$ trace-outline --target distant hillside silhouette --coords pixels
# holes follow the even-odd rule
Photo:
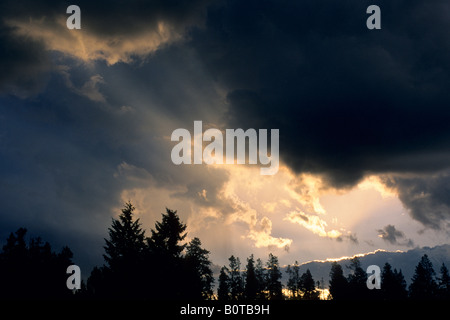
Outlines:
[[[425,247],[412,249],[405,252],[392,252],[379,250],[359,256],[361,266],[365,271],[369,265],[378,265],[381,269],[387,261],[394,268],[401,269],[407,283],[409,285],[414,274],[416,265],[423,255],[427,254],[435,269],[435,271],[438,271],[443,262],[448,266],[450,265],[450,245],[447,244],[433,247]],[[315,260],[301,264],[299,267],[301,273],[302,273],[309,269],[314,279],[319,280],[324,279],[325,286],[327,286],[329,282],[329,277],[332,261],[319,261]],[[349,265],[352,257],[336,261],[343,266],[344,275],[348,275],[349,271],[345,266]],[[283,267],[283,276],[282,281],[285,285],[287,281],[286,267]]]

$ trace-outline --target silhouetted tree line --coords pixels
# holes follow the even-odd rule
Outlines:
[[[69,298],[74,295],[67,289],[66,284],[67,275],[66,270],[69,265],[73,264],[71,260],[73,255],[71,251],[68,247],[64,247],[59,253],[53,252],[49,243],[42,241],[40,237],[32,238],[27,242],[25,238],[27,231],[25,228],[19,228],[15,233],[11,233],[7,239],[0,253],[0,299],[60,299]]]
[[[266,263],[254,258],[253,254],[248,257],[246,267],[241,266],[240,259],[232,255],[229,259],[229,265],[221,268],[218,283],[217,293],[214,295],[214,279],[209,258],[210,252],[202,247],[200,239],[196,238],[185,244],[186,232],[186,225],[182,223],[176,211],[166,209],[161,220],[155,223],[155,228],[150,230],[151,235],[147,237],[139,220],[133,217],[134,206],[128,202],[117,219],[113,219],[104,248],[104,265],[94,268],[86,282],[82,282],[81,290],[73,292],[66,288],[67,267],[72,264],[73,253],[65,246],[59,253],[53,252],[49,243],[43,241],[38,237],[25,241],[26,229],[20,228],[9,236],[0,253],[0,299],[150,299],[154,300],[175,299],[191,300],[196,299],[216,299],[228,301],[239,300],[319,300],[319,287],[324,288],[323,283],[315,282],[309,269],[301,275],[297,260],[294,265],[288,265],[285,271],[288,277],[284,293],[281,280],[282,272],[277,257],[270,253]],[[431,262],[425,254],[416,267],[412,281],[408,289],[401,270],[392,269],[389,263],[384,264],[381,274],[381,290],[368,290],[367,285],[367,273],[362,269],[359,258],[353,258],[347,267],[350,272],[345,277],[343,269],[336,261],[332,264],[330,273],[329,298],[338,300],[381,299],[379,300],[424,299],[450,299],[450,275],[444,263],[441,267],[439,277],[435,273]]]
[[[244,271],[241,270],[241,263],[239,258],[232,255],[229,259],[229,266],[223,266],[220,271],[217,298],[224,301],[237,300],[279,300],[283,299],[281,278],[282,276],[280,267],[278,262],[278,258],[272,254],[269,254],[269,258],[264,267],[261,259],[257,259],[256,264],[253,255],[247,258],[247,264]]]
[[[366,285],[367,279],[367,274],[361,267],[359,259],[355,256],[348,267],[351,273],[345,278],[343,269],[337,262],[333,262],[330,273],[330,285],[329,289],[332,300],[366,300],[370,299],[387,300],[403,300],[407,299],[418,300],[450,300],[450,277],[447,267],[443,263],[440,269],[440,275],[436,276],[433,266],[426,253],[421,259],[415,269],[411,284],[408,288],[401,270],[397,271],[397,269],[392,270],[392,266],[388,263],[385,264],[381,272],[381,289],[368,290]]]
[[[217,292],[217,298],[224,301],[241,300],[275,300],[294,299],[319,300],[319,292],[315,286],[315,282],[309,270],[309,269],[300,276],[298,262],[292,267],[288,265],[286,272],[289,276],[287,286],[288,294],[283,293],[283,286],[281,280],[282,274],[277,257],[270,253],[268,260],[264,265],[260,258],[255,261],[253,254],[247,259],[247,264],[242,271],[240,259],[232,255],[229,259],[229,265],[221,267],[219,278],[219,284]]]
[[[299,266],[296,260],[293,266],[289,265],[288,264],[286,272],[289,276],[287,283],[287,288],[289,292],[289,299],[294,300],[319,300],[319,292],[316,288],[315,282],[309,269],[300,276],[299,270]]]

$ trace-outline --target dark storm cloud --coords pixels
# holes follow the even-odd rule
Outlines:
[[[52,67],[49,51],[54,50],[63,52],[85,60],[104,59],[111,63],[132,59],[136,55],[144,57],[166,44],[183,38],[185,31],[195,25],[201,25],[207,1],[153,1],[149,2],[135,1],[124,2],[120,1],[81,1],[76,2],[81,9],[82,31],[79,31],[80,38],[72,38],[74,33],[70,34],[65,26],[65,21],[69,15],[65,11],[72,2],[36,1],[3,1],[0,5],[0,67],[2,71],[0,77],[0,92],[24,97],[38,93],[46,84]]]
[[[20,37],[12,37],[12,29],[0,23],[0,93],[7,93],[22,97],[30,94],[34,94],[42,89],[42,84],[46,81],[42,78],[50,68],[50,60],[44,49],[43,44],[38,41],[28,39]]]
[[[48,73],[52,70],[51,59],[47,51],[43,42],[38,39],[34,39],[25,35],[19,36],[16,34],[17,28],[8,24],[8,21],[12,19],[39,19],[51,17],[55,15],[57,8],[63,9],[58,5],[53,4],[40,1],[2,1],[0,5],[0,71],[0,94],[6,94],[18,96],[24,98],[30,95],[34,95],[40,92],[45,86],[49,77]]]
[[[380,238],[389,243],[395,245],[402,245],[410,247],[414,246],[413,240],[409,239],[407,239],[404,233],[396,228],[394,225],[387,225],[382,229],[377,230],[378,233]]]
[[[194,42],[218,80],[229,88],[230,122],[242,127],[280,128],[283,160],[299,172],[308,171],[327,174],[331,183],[340,186],[355,183],[366,172],[378,172],[386,170],[426,170],[433,164],[444,165],[434,155],[418,163],[399,162],[401,157],[422,155],[434,150],[449,150],[449,132],[447,124],[450,117],[448,87],[449,49],[447,38],[449,21],[441,13],[449,6],[441,1],[422,2],[414,1],[378,1],[382,11],[382,30],[370,31],[365,26],[367,1],[346,2],[326,1],[275,2],[229,1],[227,5],[210,11],[206,29],[195,38]]]
[[[320,174],[334,187],[350,187],[367,174],[394,172],[427,174],[448,168],[450,151],[450,90],[450,18],[450,3],[443,1],[311,1],[228,1],[223,5],[210,7],[205,28],[194,33],[192,44],[199,52],[215,79],[227,88],[229,107],[228,120],[231,127],[258,128],[280,128],[280,158],[295,171]],[[366,25],[366,9],[372,3],[381,7],[381,30],[367,30]],[[412,216],[429,225],[418,213],[430,208],[431,203],[413,203],[407,196],[408,192],[398,185],[404,203],[412,212]],[[450,212],[445,204],[432,219],[449,218]],[[409,181],[419,183],[415,188],[420,188],[423,181]],[[432,199],[437,201],[441,198],[437,195]]]
[[[164,21],[184,28],[187,23],[197,23],[199,18],[204,14],[204,6],[212,1],[204,0],[196,0],[192,1],[184,0],[167,0],[145,1],[133,0],[125,2],[119,0],[101,1],[91,1],[81,0],[76,2],[76,5],[80,7],[82,15],[82,29],[85,28],[99,35],[122,34],[129,34],[138,33],[150,25],[157,26],[158,21]],[[60,1],[56,3],[53,1],[34,1],[28,0],[18,1],[4,0],[0,6],[2,16],[3,20],[23,18],[30,19],[44,19],[51,23],[55,23],[57,17],[66,19],[69,15],[66,12],[67,7],[74,3],[70,1]]]
[[[383,178],[384,183],[388,186],[396,189],[400,199],[407,209],[408,208],[413,218],[421,222],[426,226],[435,229],[448,230],[450,226],[449,220],[450,204],[450,173],[447,169],[447,171],[426,175],[387,176]]]

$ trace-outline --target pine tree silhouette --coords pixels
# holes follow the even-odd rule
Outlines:
[[[279,267],[278,258],[271,253],[269,255],[269,259],[267,263],[267,280],[268,300],[283,300],[281,279],[282,275]]]
[[[259,284],[258,286],[258,281],[256,277],[255,268],[255,262],[253,254],[248,258],[247,257],[247,262],[245,276],[245,286],[244,293],[245,299],[251,300],[255,300],[257,296],[258,290]]]
[[[132,260],[138,259],[143,253],[146,248],[145,240],[145,232],[141,227],[140,219],[133,220],[133,212],[135,209],[131,203],[127,202],[122,210],[122,213],[119,217],[119,219],[113,219],[111,228],[108,228],[109,240],[105,239],[106,246],[104,246],[105,252],[103,256],[109,267],[113,270],[124,267]]]
[[[445,264],[443,263],[440,269],[440,276],[438,279],[438,298],[444,300],[449,300],[450,298],[450,277],[449,272]]]
[[[179,245],[179,243],[184,240],[187,234],[184,233],[187,227],[185,224],[181,223],[176,211],[171,210],[166,207],[166,214],[162,214],[162,222],[155,222],[155,230],[151,230],[152,236],[148,240],[149,246],[151,250],[158,252],[162,252],[170,255],[177,258],[179,257],[186,246],[186,244]]]
[[[381,273],[381,288],[379,298],[385,300],[403,300],[407,298],[406,283],[401,271],[401,269],[398,273],[396,269],[392,270],[392,266],[386,262]]]
[[[333,300],[340,300],[349,299],[348,290],[348,284],[347,280],[344,276],[342,267],[336,262],[333,262],[331,267],[330,276],[330,286],[329,290]]]
[[[123,298],[128,299],[143,298],[146,293],[142,284],[146,282],[144,267],[144,263],[146,255],[145,232],[141,227],[139,219],[133,220],[133,213],[135,209],[131,203],[127,202],[118,219],[112,219],[112,226],[108,229],[109,239],[105,239],[105,244],[104,248],[105,252],[103,256],[107,265],[102,268],[95,270],[87,286],[99,293],[105,294],[105,298]],[[94,290],[94,283],[98,286]],[[103,273],[100,276],[99,272]]]
[[[289,265],[287,266],[286,273],[287,273],[289,277],[287,283],[287,287],[289,291],[290,291],[292,296],[291,299],[295,300],[300,298],[301,297],[300,292],[300,281],[299,266],[297,261],[296,260],[293,266]]]
[[[425,254],[421,259],[417,266],[416,265],[415,273],[412,278],[412,282],[409,288],[409,295],[411,299],[422,300],[426,299],[427,300],[433,299],[436,297],[437,289],[437,285],[435,281],[435,272],[433,268],[432,264],[427,255]]]
[[[265,300],[266,298],[267,279],[265,269],[262,261],[259,257],[256,261],[255,272],[258,287],[257,290],[257,294],[256,299],[259,300]]]
[[[205,299],[210,299],[213,294],[213,289],[212,291],[214,280],[213,273],[211,269],[211,262],[209,259],[209,251],[201,247],[201,242],[199,238],[196,237],[187,245],[186,250],[185,260],[187,265],[187,268],[191,271],[192,277],[190,282],[192,286],[193,292],[198,298]]]
[[[307,300],[318,300],[319,298],[319,293],[320,292],[316,291],[315,284],[315,282],[309,269],[307,269],[305,273],[304,272],[300,278],[300,289],[303,293],[302,299]]]
[[[243,298],[244,290],[244,285],[242,275],[240,270],[241,266],[240,260],[237,256],[235,258],[233,254],[229,259],[229,269],[230,285],[230,289],[231,299],[234,300],[240,300]]]
[[[188,284],[195,278],[196,271],[188,267],[182,253],[187,244],[180,243],[187,237],[186,228],[186,224],[182,223],[176,211],[166,208],[166,213],[162,215],[161,222],[157,221],[155,224],[155,229],[151,230],[151,237],[147,239],[148,246],[151,254],[148,260],[147,268],[152,275],[152,282],[157,299],[199,299],[201,296],[200,287],[192,287]]]
[[[229,271],[227,267],[223,266],[220,271],[219,279],[218,294],[218,300],[227,301],[231,299],[230,288],[230,282]]]
[[[367,280],[367,274],[361,267],[360,261],[358,257],[355,257],[350,260],[350,264],[351,265],[347,266],[351,272],[347,277],[348,285],[348,290],[349,298],[354,300],[367,299],[370,292],[367,288],[366,282]]]

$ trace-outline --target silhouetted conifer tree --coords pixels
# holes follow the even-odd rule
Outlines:
[[[162,222],[155,222],[155,230],[151,230],[152,236],[148,240],[150,249],[158,252],[162,252],[176,258],[180,256],[187,244],[180,244],[180,242],[184,240],[187,234],[183,232],[185,232],[187,226],[181,222],[177,212],[166,208],[166,214],[162,214]]]
[[[347,278],[348,284],[348,288],[349,298],[354,300],[363,299],[367,299],[370,292],[367,288],[367,274],[361,267],[360,261],[358,257],[355,257],[350,260],[350,265],[346,267],[350,268],[350,273]]]
[[[331,267],[330,276],[330,286],[329,290],[333,300],[343,300],[349,298],[348,293],[348,284],[347,280],[344,276],[342,267],[336,262],[333,262]]]
[[[189,283],[184,284],[187,285],[191,285],[194,290],[193,294],[198,297],[204,299],[209,299],[213,296],[213,291],[212,289],[214,281],[213,273],[210,267],[212,262],[209,259],[209,251],[205,249],[201,248],[201,243],[200,239],[195,237],[186,247],[186,252],[185,259],[187,264],[187,268],[193,272],[193,280]]]
[[[243,278],[240,270],[241,266],[240,260],[237,256],[235,258],[233,254],[229,259],[229,269],[230,285],[230,289],[231,299],[234,300],[241,300],[243,297],[244,291],[244,287]]]
[[[108,228],[109,238],[105,240],[106,245],[104,247],[105,251],[104,258],[108,265],[113,271],[127,266],[127,264],[138,259],[143,253],[146,248],[145,239],[145,232],[141,227],[140,219],[133,220],[133,212],[135,209],[129,201],[122,210],[122,213],[119,217],[119,219],[113,219],[111,228]]]
[[[267,264],[267,275],[266,279],[267,283],[268,299],[271,300],[281,300],[283,299],[281,279],[282,275],[279,267],[278,258],[271,253],[270,252],[269,257]]]
[[[287,288],[291,293],[292,297],[290,298],[294,300],[301,298],[300,291],[300,279],[299,266],[297,261],[296,260],[293,266],[289,265],[287,267],[286,272],[288,275]]]
[[[135,209],[131,203],[127,201],[118,219],[112,219],[112,226],[108,229],[109,239],[105,239],[105,253],[103,256],[107,265],[106,267],[96,270],[96,274],[100,270],[104,273],[100,276],[95,274],[97,280],[88,284],[88,288],[93,288],[95,282],[99,287],[95,291],[105,293],[106,297],[123,298],[143,298],[146,293],[143,284],[147,282],[144,264],[147,247],[145,241],[145,232],[141,227],[139,219],[134,220],[133,213]],[[102,283],[97,279],[103,279]]]
[[[401,269],[398,273],[396,269],[392,270],[392,266],[386,262],[381,273],[381,287],[379,295],[379,298],[385,300],[402,300],[407,298],[406,283],[401,271]]]
[[[448,300],[450,299],[450,279],[449,272],[445,264],[443,263],[440,269],[440,276],[438,279],[438,297],[439,299]]]
[[[319,293],[316,289],[315,286],[315,282],[309,269],[307,269],[305,273],[304,272],[300,278],[299,287],[303,294],[302,299],[307,300],[318,300],[319,298]]]
[[[166,208],[166,213],[162,215],[162,220],[155,223],[155,229],[151,231],[152,235],[147,240],[151,255],[148,260],[147,268],[152,275],[152,282],[157,299],[187,299],[198,298],[197,291],[187,285],[192,277],[192,268],[187,267],[182,255],[182,253],[187,244],[181,244],[187,235],[185,231],[187,227],[186,224],[182,223],[176,211]]]
[[[416,268],[409,289],[409,294],[410,298],[420,300],[429,299],[433,299],[436,297],[437,289],[437,285],[435,281],[435,272],[433,268],[432,264],[427,255],[425,254],[421,259]]]
[[[247,263],[245,275],[245,288],[244,293],[245,299],[251,300],[255,300],[257,296],[258,290],[259,284],[258,286],[258,281],[256,277],[255,268],[255,263],[254,259],[253,254],[248,258],[247,259]]]
[[[219,279],[218,294],[218,300],[227,301],[231,299],[230,288],[230,282],[229,271],[227,267],[223,266],[220,271]]]
[[[256,299],[259,300],[265,300],[266,298],[266,294],[267,282],[266,273],[262,261],[259,257],[256,261],[255,271],[255,275],[257,282],[257,286],[258,284]]]

